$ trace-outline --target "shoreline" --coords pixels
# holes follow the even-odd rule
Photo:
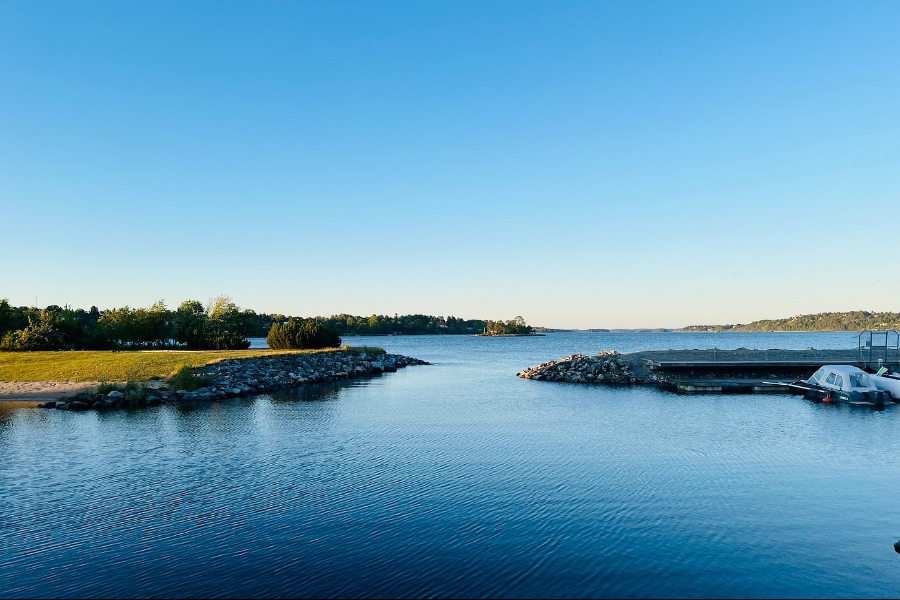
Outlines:
[[[155,406],[195,401],[220,401],[232,398],[261,394],[307,385],[374,376],[414,365],[429,365],[427,361],[383,352],[376,354],[341,352],[272,355],[253,358],[232,358],[191,369],[191,378],[180,383],[158,379],[145,383],[145,390],[117,389],[104,394],[98,394],[95,387],[82,382],[30,382],[33,387],[31,401],[38,401],[38,394],[50,399],[36,407],[79,411],[131,407]],[[175,385],[186,385],[187,389],[176,388]],[[70,395],[60,393],[68,388]],[[9,397],[18,401],[23,399]]]
[[[92,381],[52,380],[32,381],[16,382],[0,381],[0,402],[39,402],[47,400],[54,400],[62,396],[73,395],[97,388],[101,383]]]
[[[507,337],[545,337],[547,334],[539,333],[535,333],[533,334],[474,334],[473,338],[474,337],[504,338]]]

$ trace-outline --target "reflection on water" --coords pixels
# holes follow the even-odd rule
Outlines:
[[[670,334],[559,334],[537,339],[379,338],[377,344],[437,363],[363,381],[344,382],[219,403],[120,411],[73,413],[0,407],[0,597],[303,596],[894,596],[900,587],[900,561],[891,546],[900,536],[900,517],[896,516],[900,414],[810,403],[796,397],[775,395],[686,397],[644,389],[613,389],[528,381],[514,377],[522,367],[576,352],[655,345],[759,347],[847,347],[841,334],[772,337],[675,337]]]

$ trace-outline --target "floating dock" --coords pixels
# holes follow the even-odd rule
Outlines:
[[[779,349],[759,350],[694,350],[642,352],[634,354],[665,388],[683,394],[714,394],[793,393],[788,384],[808,377],[820,367],[827,364],[853,366],[875,371],[880,366],[897,366],[900,362],[900,354],[894,349],[882,349],[881,353],[865,352],[863,348],[842,350],[818,350],[810,348],[805,350],[783,350]]]

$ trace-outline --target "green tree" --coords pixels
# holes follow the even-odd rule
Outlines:
[[[336,332],[325,326],[310,320],[301,321],[290,319],[285,323],[273,323],[266,340],[271,349],[315,349],[339,347],[341,342],[340,336]]]
[[[208,319],[207,313],[202,304],[196,300],[184,300],[173,315],[173,334],[176,341],[194,349],[202,348]]]

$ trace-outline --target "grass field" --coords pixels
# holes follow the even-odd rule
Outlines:
[[[197,367],[227,359],[316,352],[322,352],[328,350],[289,350],[283,351],[262,349],[256,350],[213,351],[142,351],[118,352],[96,351],[34,352],[0,352],[0,381],[13,382],[46,381],[107,381],[111,382],[146,381],[156,378],[167,378],[182,366]],[[360,348],[350,348],[351,351],[365,351]]]

